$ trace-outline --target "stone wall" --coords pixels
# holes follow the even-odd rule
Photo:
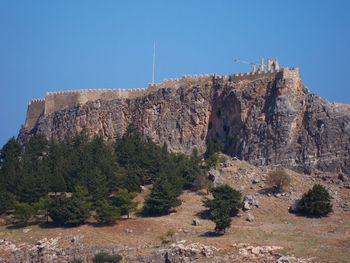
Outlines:
[[[104,90],[98,89],[100,90],[79,90],[56,92],[47,92],[45,100],[45,116],[68,107],[79,104],[83,104],[89,101],[94,101],[99,99],[106,100],[111,100],[119,98],[128,98],[128,93],[135,94],[139,94],[141,91],[131,90],[128,92],[124,90],[118,89],[110,90],[102,89]]]
[[[36,123],[39,117],[44,113],[45,105],[45,99],[37,99],[33,100],[28,103],[28,107],[26,119],[25,124],[25,128],[30,129],[32,129]]]

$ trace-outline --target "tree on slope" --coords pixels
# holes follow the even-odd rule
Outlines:
[[[113,205],[109,204],[110,203],[106,200],[101,200],[97,202],[96,207],[96,214],[95,219],[100,223],[105,224],[109,224],[113,223],[120,218],[120,209],[117,207]]]
[[[89,204],[90,199],[87,195],[87,190],[81,187],[76,187],[76,191],[72,195],[71,197],[67,197],[63,195],[57,196],[54,197],[48,210],[49,215],[55,223],[65,225],[72,225],[84,223],[86,219],[90,218],[90,202]]]
[[[139,202],[136,202],[132,201],[136,196],[137,195],[136,192],[130,192],[126,189],[119,189],[117,193],[115,195],[112,200],[113,204],[120,209],[121,214],[126,214],[129,219],[129,215],[130,211],[136,209],[137,205],[138,207]]]
[[[231,225],[231,217],[236,216],[239,210],[242,206],[241,199],[242,194],[240,192],[233,189],[228,185],[219,185],[221,186],[214,187],[210,189],[211,194],[213,195],[214,199],[210,199],[206,197],[203,200],[204,206],[210,208],[211,212],[211,220],[215,222],[216,225],[215,230],[218,233],[225,232],[225,229]]]
[[[156,180],[153,186],[152,192],[151,192],[150,196],[145,198],[146,201],[144,207],[145,212],[151,215],[162,215],[168,213],[171,208],[178,206],[182,203],[177,198],[176,193],[166,177],[163,175],[158,179]]]
[[[305,215],[320,217],[325,216],[329,213],[333,211],[331,201],[331,197],[327,190],[321,185],[319,184],[315,184],[312,189],[311,189],[306,193],[305,193],[300,201],[299,200],[298,206],[298,210],[302,213],[307,214]]]

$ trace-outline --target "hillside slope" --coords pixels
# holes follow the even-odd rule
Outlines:
[[[30,262],[59,262],[68,261],[75,257],[88,258],[101,251],[121,254],[126,262],[290,262],[348,262],[350,254],[350,230],[349,189],[332,177],[322,178],[288,171],[292,178],[291,184],[285,193],[279,195],[269,194],[266,176],[268,169],[264,167],[255,167],[243,161],[229,159],[215,170],[221,183],[227,183],[244,194],[252,196],[255,204],[249,210],[241,211],[237,217],[232,218],[232,225],[223,236],[212,235],[215,225],[207,216],[206,209],[201,202],[206,195],[206,189],[195,192],[185,191],[180,197],[182,204],[174,210],[171,214],[159,217],[142,217],[132,214],[130,219],[119,220],[117,224],[101,226],[91,217],[86,224],[76,227],[51,227],[43,225],[32,225],[25,228],[13,228],[0,225],[0,262],[20,262],[25,258]],[[306,192],[315,183],[322,183],[333,196],[332,202],[334,211],[329,216],[321,218],[309,218],[289,213],[288,208]],[[170,229],[175,232],[169,243],[162,244],[159,237],[166,234]],[[136,198],[141,202],[149,193],[149,187]],[[287,259],[281,255],[293,255],[299,259]],[[249,215],[255,216],[253,222],[246,221]],[[193,219],[199,220],[199,225],[193,225]]]

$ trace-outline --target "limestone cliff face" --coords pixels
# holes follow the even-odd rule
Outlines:
[[[107,138],[113,138],[123,133],[130,124],[137,128],[144,137],[148,136],[158,143],[167,142],[169,150],[190,153],[195,147],[201,152],[205,151],[206,139],[211,134],[218,136],[225,144],[225,152],[257,165],[271,165],[290,168],[299,171],[311,172],[317,169],[324,171],[350,173],[350,105],[332,104],[315,94],[310,94],[301,82],[298,71],[286,70],[252,77],[231,75],[228,79],[214,76],[205,81],[184,81],[173,86],[161,87],[140,97],[130,99],[100,100],[72,106],[46,116],[41,114],[33,129],[22,128],[18,138],[23,144],[30,135],[38,133],[61,140],[67,132],[73,133],[86,128],[90,135],[100,134]]]

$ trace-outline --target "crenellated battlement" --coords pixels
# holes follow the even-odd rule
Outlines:
[[[263,70],[248,72],[235,73],[228,76],[224,75],[218,75],[217,73],[193,75],[183,75],[182,78],[173,78],[165,79],[160,83],[155,83],[149,84],[148,88],[134,89],[124,90],[126,89],[91,89],[73,90],[53,92],[46,92],[45,99],[35,99],[29,102],[26,122],[25,127],[29,129],[33,128],[39,117],[43,114],[46,116],[74,105],[80,104],[84,104],[90,101],[95,101],[99,99],[103,100],[126,99],[132,99],[143,96],[147,94],[163,88],[172,88],[176,89],[182,86],[197,86],[202,87],[206,86],[208,82],[219,81],[237,82],[244,81],[253,81],[262,78],[300,78],[298,68],[289,69],[287,68],[276,68],[278,69]]]
[[[45,101],[45,99],[34,99],[30,101],[29,100],[28,105],[37,104],[44,103]]]

